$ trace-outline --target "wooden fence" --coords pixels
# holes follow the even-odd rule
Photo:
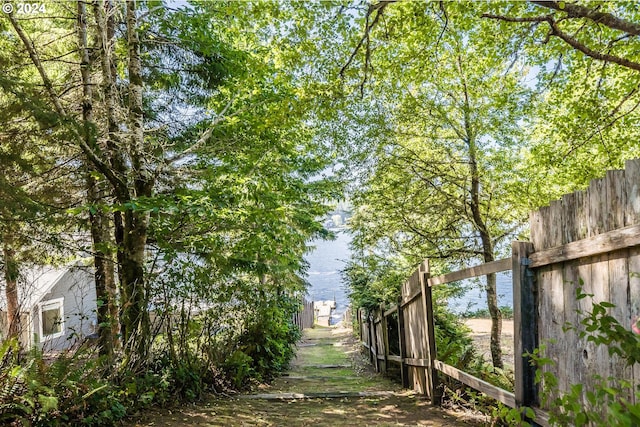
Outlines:
[[[557,362],[556,366],[544,367],[555,374],[559,381],[559,392],[568,392],[572,384],[583,384],[585,393],[594,389],[599,381],[594,375],[604,378],[612,377],[619,381],[625,380],[636,385],[640,384],[640,366],[627,366],[619,356],[609,354],[606,346],[597,346],[583,338],[573,330],[566,330],[566,323],[578,328],[584,316],[577,312],[591,311],[593,303],[610,302],[616,306],[608,313],[629,330],[636,316],[640,315],[640,160],[626,162],[625,170],[608,171],[603,179],[593,180],[587,190],[570,194],[531,215],[531,241],[535,251],[528,257],[537,282],[538,331],[537,336],[540,344],[546,344],[546,356]],[[576,299],[576,289],[579,285],[585,294],[592,294],[593,298]],[[632,392],[626,399],[634,403],[635,397]],[[583,394],[583,404],[587,403]]]
[[[308,301],[304,298],[301,303],[302,308],[297,312],[293,315],[293,323],[298,326],[302,330],[308,328],[312,328],[314,325],[314,305],[313,301]]]
[[[512,242],[512,257],[431,278],[428,261],[423,262],[402,287],[401,296],[392,307],[382,307],[367,316],[361,308],[357,314],[362,342],[377,370],[385,372],[391,362],[399,365],[403,385],[427,395],[437,404],[441,401],[440,375],[446,375],[488,395],[510,407],[528,406],[534,409],[537,424],[548,425],[548,407],[540,407],[539,388],[534,382],[535,371],[524,354],[532,351],[541,344],[546,344],[545,357],[558,362],[553,366],[544,367],[558,378],[558,395],[569,392],[572,384],[584,384],[584,396],[596,386],[595,374],[628,382],[637,387],[640,382],[640,366],[627,367],[618,357],[609,356],[607,349],[580,338],[577,332],[565,329],[568,323],[578,328],[583,317],[580,312],[590,311],[593,302],[609,301],[616,305],[611,314],[628,329],[640,314],[640,160],[628,161],[624,171],[608,171],[605,178],[592,181],[588,190],[568,195],[531,215],[531,242]],[[433,313],[432,287],[452,282],[508,270],[512,272],[514,302],[515,389],[513,393],[496,387],[438,360]],[[593,299],[576,299],[576,288],[581,285],[585,293],[594,295]],[[635,396],[625,396],[633,403]]]

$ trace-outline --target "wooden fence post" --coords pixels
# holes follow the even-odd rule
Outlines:
[[[385,315],[386,308],[385,304],[381,304],[381,327],[383,335],[383,351],[384,359],[382,367],[382,372],[386,373],[388,368],[389,345],[388,336],[388,325],[387,318]]]
[[[409,388],[408,370],[408,366],[405,362],[406,352],[406,345],[405,330],[403,309],[402,307],[403,297],[399,295],[398,300],[398,309],[397,313],[398,317],[399,353],[401,360],[401,376],[402,384],[403,388]]]
[[[435,330],[435,324],[433,311],[432,294],[432,290],[427,281],[430,274],[429,263],[426,259],[419,267],[420,273],[420,282],[425,316],[427,355],[428,363],[426,379],[427,383],[427,388],[433,405],[440,405],[442,401],[442,391],[439,383],[438,372],[435,368],[436,353]]]
[[[537,346],[537,332],[536,303],[533,271],[527,267],[529,263],[529,256],[533,251],[533,244],[529,242],[523,242],[513,241],[512,246],[512,268],[514,319],[515,375],[515,397],[517,406],[531,406],[535,404],[537,399],[537,389],[535,383],[535,367],[531,365],[529,357],[525,357],[524,353],[532,353]]]
[[[373,311],[371,315],[372,320],[371,325],[372,323],[372,342],[371,347],[372,351],[373,363],[375,367],[376,372],[380,372],[380,369],[378,357],[377,335],[376,318],[376,311]]]
[[[373,322],[372,321],[372,316],[370,312],[367,317],[368,332],[368,336],[367,338],[369,346],[369,355],[370,363],[374,364],[373,342],[372,335],[373,334],[372,327]]]

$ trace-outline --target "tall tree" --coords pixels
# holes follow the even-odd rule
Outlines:
[[[489,24],[471,19],[464,8],[424,8],[418,4],[397,4],[385,8],[385,29],[365,28],[367,41],[376,54],[371,57],[364,51],[364,65],[373,96],[381,97],[394,127],[384,145],[376,153],[377,163],[367,185],[355,198],[358,213],[353,223],[363,242],[368,242],[373,250],[382,242],[394,252],[404,253],[415,262],[424,257],[444,259],[451,265],[476,259],[492,262],[507,240],[518,232],[526,215],[508,190],[515,179],[516,159],[523,142],[520,125],[525,118],[526,89],[521,85],[519,64],[511,64],[492,50],[500,38],[493,36]],[[494,367],[503,367],[500,347],[501,315],[497,301],[496,278],[494,274],[486,277],[487,303],[492,320],[491,350]]]

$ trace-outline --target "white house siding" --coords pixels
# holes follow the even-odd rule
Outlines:
[[[34,338],[33,342],[43,351],[57,351],[66,349],[82,341],[95,332],[97,319],[96,312],[96,295],[94,277],[91,269],[86,267],[70,267],[48,292],[32,307],[32,333]],[[45,302],[62,299],[63,315],[64,322],[61,336],[55,337],[45,337],[41,336],[40,308]]]

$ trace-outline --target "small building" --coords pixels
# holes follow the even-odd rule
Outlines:
[[[22,272],[18,281],[18,293],[21,331],[20,340],[25,348],[36,347],[44,352],[65,350],[84,340],[88,336],[97,333],[97,316],[96,293],[93,269],[80,263],[64,267],[40,266],[30,268]],[[7,308],[4,277],[0,277],[0,341],[7,337]]]

